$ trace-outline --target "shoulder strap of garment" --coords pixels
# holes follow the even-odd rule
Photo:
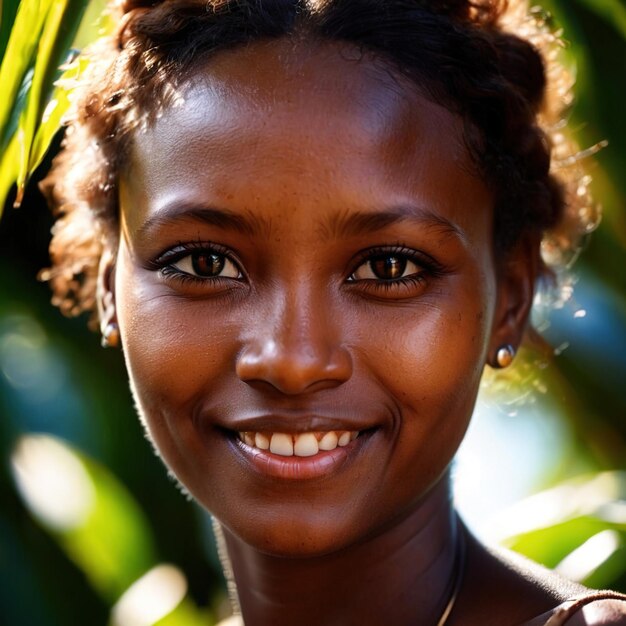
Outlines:
[[[545,622],[545,626],[562,626],[578,611],[586,605],[599,600],[620,600],[626,603],[626,595],[620,593],[609,591],[595,591],[577,598],[575,598],[564,603],[551,613],[549,619]]]

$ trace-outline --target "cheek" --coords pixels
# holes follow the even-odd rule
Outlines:
[[[127,252],[122,248],[119,255],[116,276],[116,304],[126,363],[132,390],[142,420],[151,438],[170,466],[174,451],[184,449],[195,437],[191,418],[199,396],[219,387],[232,369],[234,341],[228,323],[215,324],[215,318],[200,301],[195,305],[183,301],[175,295],[165,294],[163,288],[150,272],[134,266]]]
[[[425,459],[440,458],[444,463],[453,456],[465,432],[472,413],[486,357],[494,302],[494,283],[486,275],[474,290],[460,285],[452,286],[448,295],[439,294],[436,301],[420,304],[408,313],[403,312],[385,327],[389,330],[375,333],[377,339],[367,357],[369,362],[376,363],[377,376],[397,407],[402,418],[397,428],[404,434],[398,438],[399,446],[405,446],[407,456],[424,454]],[[415,446],[416,441],[422,442],[422,446]]]
[[[417,305],[409,312],[401,312],[386,325],[386,329],[375,333],[378,339],[375,351],[382,355],[389,366],[393,363],[394,377],[408,388],[414,388],[417,381],[436,392],[444,392],[445,387],[458,385],[473,372],[481,373],[487,349],[493,307],[487,294],[472,293],[439,297],[435,303],[424,302]]]

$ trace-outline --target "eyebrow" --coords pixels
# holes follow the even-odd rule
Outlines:
[[[373,233],[386,227],[405,222],[410,222],[435,229],[440,233],[453,235],[465,241],[466,237],[460,228],[448,219],[426,208],[406,206],[397,206],[387,210],[354,212],[347,210],[333,215],[320,226],[320,234],[329,239],[339,239]],[[272,229],[271,221],[250,211],[245,215],[208,205],[204,206],[195,203],[175,202],[147,219],[138,230],[138,236],[142,238],[150,236],[155,230],[185,222],[200,222],[225,230],[231,230],[250,236],[258,235],[269,236]]]
[[[164,228],[184,222],[200,222],[226,230],[231,230],[251,236],[259,233],[268,234],[271,230],[271,222],[251,212],[246,215],[240,215],[229,210],[208,205],[189,204],[184,202],[176,202],[168,206],[146,220],[138,230],[138,237],[149,237],[151,233],[160,228]]]
[[[464,240],[466,239],[465,233],[455,224],[446,218],[426,208],[406,206],[398,206],[387,210],[372,212],[350,212],[340,213],[331,217],[326,224],[322,226],[323,234],[330,238],[340,238],[372,233],[392,225],[407,222],[411,222],[434,229],[445,234],[453,235]]]

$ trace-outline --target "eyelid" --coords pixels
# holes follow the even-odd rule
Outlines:
[[[438,276],[444,273],[444,266],[430,255],[422,251],[411,248],[403,244],[397,244],[389,246],[377,246],[363,250],[356,256],[351,265],[352,268],[348,276],[349,281],[360,266],[374,258],[381,256],[403,256],[423,269],[433,275]],[[397,281],[404,280],[400,277]],[[354,279],[349,282],[356,282]]]
[[[146,267],[152,271],[158,271],[173,278],[201,281],[240,280],[246,277],[242,264],[233,250],[215,242],[190,241],[192,242],[182,242],[161,252],[153,259],[147,262]],[[178,262],[198,251],[203,251],[221,256],[234,265],[239,275],[238,277],[218,276],[211,277],[197,276],[174,266]]]
[[[206,250],[214,253],[223,255],[234,260],[231,250],[219,244],[211,242],[193,241],[188,242],[180,242],[175,246],[167,248],[156,255],[151,263],[158,265],[163,265],[171,263],[174,259],[178,259],[197,250]]]
[[[207,251],[214,254],[224,256],[237,266],[241,273],[243,274],[242,264],[233,250],[220,244],[209,242],[193,241],[191,242],[181,242],[175,246],[163,250],[148,262],[149,269],[157,270],[174,263],[196,251]]]

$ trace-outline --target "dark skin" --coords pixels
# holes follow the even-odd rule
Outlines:
[[[503,259],[494,259],[493,201],[488,187],[476,174],[462,141],[462,122],[381,63],[342,45],[279,40],[219,54],[187,80],[182,104],[168,108],[152,126],[136,136],[130,162],[120,184],[121,225],[119,247],[102,257],[101,322],[118,322],[131,383],[143,423],[165,463],[184,487],[222,523],[247,626],[379,624],[435,625],[447,601],[454,574],[459,529],[449,496],[448,468],[470,420],[483,369],[502,344],[519,345],[527,321],[537,269],[537,242],[527,237]],[[468,538],[466,581],[449,624],[516,624],[547,611],[571,594],[546,573],[539,574],[545,587]],[[244,443],[237,433],[323,434],[329,431],[359,433],[347,446],[305,457],[288,457]]]

